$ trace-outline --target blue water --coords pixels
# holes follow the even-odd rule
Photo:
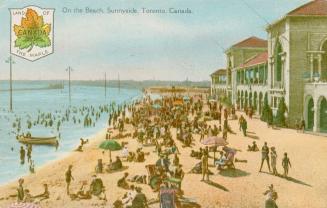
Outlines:
[[[13,180],[21,176],[29,173],[29,167],[26,157],[24,166],[20,164],[19,148],[23,145],[16,141],[16,128],[13,128],[13,123],[17,123],[17,119],[21,119],[21,132],[30,132],[36,136],[48,136],[61,134],[60,144],[57,150],[53,147],[47,146],[33,146],[32,156],[37,172],[37,167],[50,161],[58,158],[70,152],[78,146],[80,138],[89,136],[106,127],[109,113],[103,112],[100,117],[95,123],[95,126],[89,127],[84,127],[84,119],[86,112],[82,116],[79,110],[83,106],[88,108],[92,106],[96,109],[95,112],[99,112],[99,106],[103,106],[115,102],[117,105],[127,103],[140,97],[142,93],[138,90],[130,89],[121,89],[120,91],[116,88],[107,88],[107,97],[104,96],[104,88],[100,87],[76,86],[72,86],[72,102],[69,108],[69,104],[68,87],[62,90],[41,90],[35,91],[31,90],[27,91],[14,91],[13,96],[13,112],[9,112],[9,92],[0,92],[0,184]],[[58,133],[56,121],[52,127],[39,124],[28,129],[27,121],[36,121],[39,113],[50,113],[58,119],[65,116],[67,108],[71,109],[70,120],[63,122]],[[13,88],[33,88],[46,87],[48,84],[32,83],[15,83]],[[2,89],[7,88],[6,83],[0,83]],[[92,120],[95,121],[95,117],[90,114]],[[73,115],[76,119],[76,123],[73,122]],[[77,123],[79,118],[82,123]],[[77,109],[75,114],[73,109]]]

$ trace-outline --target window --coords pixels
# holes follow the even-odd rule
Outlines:
[[[272,101],[272,108],[276,108],[274,109],[278,108],[280,97],[271,97]]]
[[[275,48],[275,69],[276,81],[281,81],[282,77],[282,56],[281,58],[282,54],[281,55],[282,51],[282,48],[280,42],[278,41]]]

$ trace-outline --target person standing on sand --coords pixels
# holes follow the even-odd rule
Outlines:
[[[242,124],[244,120],[244,118],[242,114],[239,119],[239,131],[243,130],[242,129]]]
[[[74,179],[72,175],[72,167],[74,166],[70,165],[69,165],[68,169],[65,174],[65,178],[67,186],[66,188],[67,194],[68,196],[69,194],[69,187],[72,179],[73,181]]]
[[[282,161],[282,165],[284,170],[284,174],[283,175],[284,177],[288,177],[289,166],[290,168],[291,166],[291,164],[286,152],[284,153],[284,157]]]
[[[242,131],[244,136],[246,137],[247,135],[247,122],[245,118],[243,118],[243,120],[241,124]]]
[[[208,161],[208,152],[206,151],[204,151],[204,153],[201,159],[201,163],[202,167],[201,165],[202,173],[202,180],[200,181],[204,181],[205,175],[206,177],[206,181],[209,181],[209,176]]]
[[[263,148],[262,146],[262,151],[261,151],[262,153],[262,157],[261,164],[259,172],[261,172],[263,164],[266,159],[268,167],[269,168],[269,172],[271,172],[269,160],[269,147],[267,146],[267,142],[265,142]]]
[[[276,175],[274,176],[278,175],[277,168],[276,169],[277,161],[277,154],[275,148],[276,147],[271,147],[271,165],[273,173],[273,175]]]
[[[24,199],[24,192],[25,192],[23,187],[24,179],[21,178],[18,180],[19,186],[17,189],[17,200],[18,202],[22,202]]]

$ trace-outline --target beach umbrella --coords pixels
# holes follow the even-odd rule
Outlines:
[[[122,149],[121,145],[116,141],[112,139],[108,140],[106,140],[102,142],[99,146],[99,148],[106,150],[109,150],[109,154],[110,164],[112,160],[111,159],[111,151],[114,151]]]
[[[208,146],[213,146],[217,147],[220,146],[224,146],[224,147],[229,143],[224,139],[220,137],[214,136],[213,137],[209,137],[201,141],[202,144]],[[215,161],[216,147],[214,150],[214,163]]]
[[[17,202],[12,204],[7,208],[42,208],[38,205],[33,203],[25,203]]]
[[[152,107],[157,110],[161,108],[162,107],[158,104],[153,104]]]
[[[227,142],[226,141],[226,140],[220,137],[214,136],[213,137],[209,137],[201,141],[202,144],[208,146],[225,146],[229,143]]]

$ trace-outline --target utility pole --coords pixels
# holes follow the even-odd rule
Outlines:
[[[104,83],[105,95],[105,99],[107,96],[107,85],[106,72],[104,74]]]
[[[12,85],[12,65],[15,64],[14,59],[13,61],[12,56],[8,56],[10,57],[4,62],[9,63],[10,67],[10,104],[9,108],[10,106],[10,110],[12,113],[13,107],[13,103],[12,99],[13,95],[12,97],[13,92]]]
[[[71,73],[73,70],[70,66],[65,70],[68,71],[69,85],[69,105],[71,105]]]

